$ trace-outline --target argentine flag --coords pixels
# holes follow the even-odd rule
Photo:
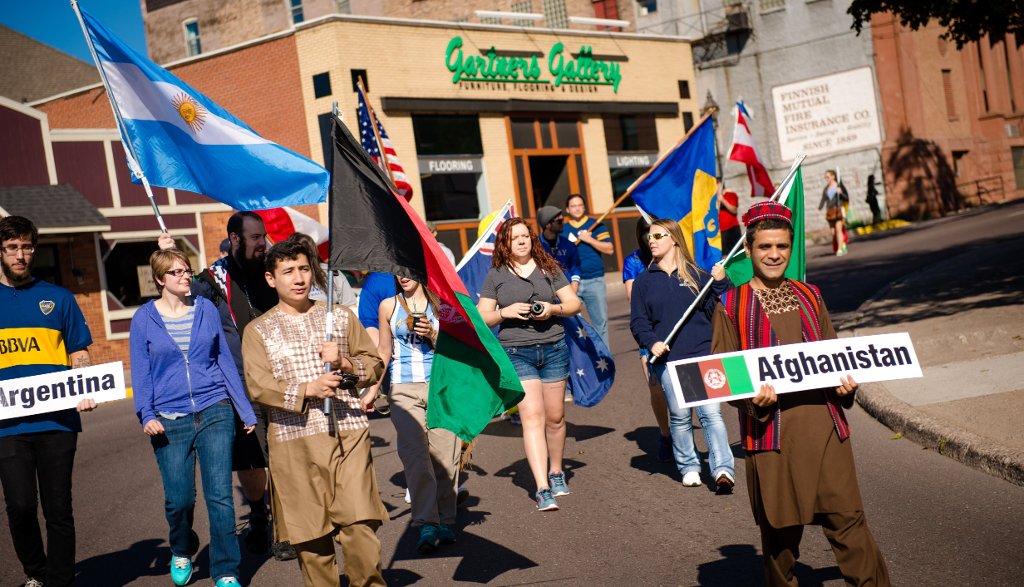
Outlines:
[[[79,8],[98,63],[109,85],[110,97],[123,119],[122,140],[131,145],[142,171],[151,184],[194,192],[217,200],[239,210],[254,210],[325,202],[330,175],[322,166],[258,135],[243,122],[211,100],[123,43],[98,21]]]

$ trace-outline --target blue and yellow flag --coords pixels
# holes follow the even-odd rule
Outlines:
[[[716,167],[713,125],[709,116],[696,128],[632,190],[632,198],[641,209],[653,217],[674,219],[678,221],[695,260],[700,267],[709,271],[722,257],[716,190]]]

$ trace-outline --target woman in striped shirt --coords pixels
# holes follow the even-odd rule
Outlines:
[[[379,308],[379,339],[378,352],[390,371],[391,385],[389,396],[392,422],[396,428],[398,453],[403,465],[411,498],[411,526],[420,528],[417,549],[422,553],[430,553],[441,543],[455,543],[454,525],[456,513],[455,475],[461,445],[453,432],[439,428],[428,429],[426,423],[427,402],[430,374],[439,325],[437,296],[415,280],[397,277],[397,296],[383,300]]]
[[[188,257],[176,248],[154,252],[149,260],[160,297],[142,306],[133,317],[130,334],[131,379],[137,415],[153,446],[165,493],[165,515],[168,522],[172,581],[177,585],[188,584],[193,570],[191,558],[199,551],[199,538],[192,528],[195,505],[195,466],[198,457],[210,526],[210,575],[218,587],[238,585],[240,553],[235,533],[235,517],[231,481],[235,410],[250,434],[257,421],[225,339],[218,311],[208,299],[190,296],[192,271]]]

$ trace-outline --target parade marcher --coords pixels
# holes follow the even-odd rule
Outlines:
[[[219,245],[219,258],[223,259],[228,256],[231,252],[231,241],[229,238],[225,238]]]
[[[867,178],[867,189],[866,200],[872,213],[872,224],[876,225],[882,222],[883,218],[881,213],[881,209],[878,200],[879,192],[876,183],[875,174],[870,174]]]
[[[768,586],[797,585],[794,572],[804,525],[820,524],[835,554],[840,571],[848,585],[890,585],[886,565],[867,525],[857,482],[849,428],[843,409],[851,407],[858,385],[850,376],[836,377],[837,387],[776,395],[771,384],[764,384],[755,398],[737,402],[751,508],[761,533],[765,580]],[[754,276],[748,283],[727,292],[715,310],[713,352],[720,353],[837,338],[829,314],[817,287],[784,278],[794,240],[790,209],[772,201],[753,205],[742,220],[747,227],[746,252],[752,263]]]
[[[130,334],[131,375],[136,412],[145,433],[150,437],[163,484],[165,514],[169,527],[169,543],[172,552],[170,574],[175,585],[187,585],[193,572],[192,557],[199,551],[199,540],[192,528],[195,505],[195,466],[198,458],[210,526],[210,575],[218,587],[238,584],[240,554],[235,533],[235,515],[231,476],[231,462],[236,413],[243,423],[245,433],[252,434],[257,420],[226,341],[217,307],[204,297],[191,297],[192,268],[188,256],[176,249],[155,251],[150,258],[151,271],[161,297],[142,306],[133,316]]]
[[[849,201],[849,196],[845,186],[837,180],[836,170],[826,170],[825,175],[826,184],[822,192],[822,197],[819,203],[818,209],[826,208],[826,220],[829,226],[832,236],[833,253],[837,256],[842,256],[847,254],[848,237],[845,226],[845,211]]]
[[[582,269],[580,263],[579,251],[566,237],[562,236],[564,221],[562,210],[554,206],[543,206],[537,213],[537,221],[541,232],[540,241],[545,250],[558,262],[569,281],[574,291],[578,292]]]
[[[87,399],[78,403],[76,408],[16,418],[0,420],[0,475],[14,550],[27,578],[26,587],[62,587],[74,583],[76,538],[72,502],[72,475],[78,435],[82,428],[79,412],[95,409],[95,400]],[[69,290],[32,277],[31,272],[38,239],[38,230],[29,219],[18,216],[0,218],[0,258],[3,264],[0,279],[0,337],[29,339],[33,344],[9,346],[0,366],[0,381],[91,366],[88,348],[93,342],[87,324],[74,296]],[[46,527],[45,549],[37,517],[40,501]],[[4,564],[14,564],[9,558]]]
[[[218,260],[197,275],[192,285],[192,294],[210,299],[217,306],[225,336],[239,372],[244,381],[241,347],[243,331],[249,322],[276,304],[278,300],[276,292],[268,285],[264,276],[264,258],[267,247],[266,229],[262,218],[253,211],[241,211],[233,214],[226,223],[231,254]],[[262,555],[269,550],[276,560],[285,561],[295,559],[295,551],[287,542],[273,541],[269,507],[266,502],[268,481],[267,468],[266,432],[260,408],[256,407],[258,422],[255,434],[245,434],[241,420],[235,419],[236,433],[232,463],[250,511],[249,518],[249,530],[245,537],[246,548],[252,553]],[[161,249],[175,248],[174,242],[167,233],[160,236],[159,245]]]
[[[338,305],[333,310],[333,341],[326,342],[327,306],[308,298],[313,269],[304,246],[287,239],[274,245],[266,254],[266,280],[277,292],[280,302],[248,325],[243,338],[244,369],[251,398],[266,407],[270,465],[275,495],[275,524],[281,538],[290,542],[296,549],[305,586],[339,586],[339,576],[333,539],[341,545],[350,586],[382,585],[381,546],[375,532],[388,517],[380,498],[370,450],[369,426],[362,401],[350,393],[350,387],[366,388],[378,381],[383,368],[370,337],[349,309]],[[331,398],[329,414],[324,411],[324,398]],[[325,362],[332,370],[324,374]]]
[[[538,509],[545,511],[559,509],[555,497],[570,494],[562,466],[566,429],[564,413],[564,399],[569,357],[563,326],[557,318],[579,313],[580,302],[554,258],[544,251],[531,226],[520,217],[513,217],[502,224],[496,236],[492,266],[481,289],[478,309],[489,327],[499,326],[498,340],[508,355],[523,385],[525,396],[519,405],[526,456],[537,487],[536,500]]]
[[[658,379],[650,376],[648,363],[649,353],[648,349],[640,344],[639,351],[643,374],[648,385],[651,406],[659,431],[659,443],[657,449],[657,459],[662,462],[668,462],[672,460],[672,441],[668,418],[668,407]],[[648,241],[650,226],[642,216],[636,220],[636,236],[638,248],[625,259],[623,265],[623,280],[626,290],[627,302],[631,302],[633,285],[637,276],[644,272],[653,259]]]
[[[602,255],[614,255],[614,246],[607,228],[586,215],[586,205],[583,196],[579,194],[574,194],[567,197],[566,208],[569,218],[563,229],[563,236],[569,239],[572,234],[580,241],[577,245],[581,267],[581,278],[578,290],[578,296],[586,308],[589,319],[593,327],[601,336],[606,345],[610,347],[608,328],[607,290],[604,279],[605,271]]]
[[[357,304],[357,296],[345,276],[338,272],[333,277],[333,302],[353,309]],[[313,283],[310,293],[310,299],[327,303],[327,284],[328,264],[321,261],[313,264]],[[294,233],[287,238],[301,242],[306,248],[311,259],[318,261],[319,259],[316,243],[309,235],[302,233]]]
[[[711,289],[672,342],[666,340],[675,325],[695,299],[699,291],[708,278],[708,274],[696,266],[677,222],[669,219],[655,219],[650,228],[648,239],[653,259],[647,270],[636,278],[632,290],[630,327],[635,340],[654,357],[662,358],[651,367],[652,375],[660,381],[668,407],[674,459],[685,487],[701,486],[701,465],[694,443],[690,408],[684,408],[673,391],[671,377],[666,365],[670,361],[709,355],[711,347],[711,320],[717,297],[729,287],[722,264],[715,264],[712,274],[715,280]],[[696,407],[708,449],[710,470],[718,492],[731,493],[735,478],[734,461],[718,403]]]
[[[420,530],[416,548],[422,553],[432,552],[440,543],[455,543],[454,527],[457,507],[455,486],[461,442],[453,432],[440,428],[427,428],[428,394],[431,366],[439,327],[437,298],[417,281],[398,276],[396,280],[400,293],[383,301],[379,311],[379,337],[378,352],[390,373],[390,389],[388,397],[391,408],[391,420],[396,430],[398,454],[403,466],[411,500],[411,526]]]
[[[721,233],[722,251],[725,253],[732,250],[733,246],[738,242],[741,237],[741,230],[737,219],[739,201],[738,194],[734,191],[725,188],[724,184],[720,179],[718,184],[719,200],[719,225]]]

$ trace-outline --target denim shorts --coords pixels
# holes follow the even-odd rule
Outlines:
[[[568,367],[569,357],[567,343],[563,339],[556,342],[539,344],[516,346],[508,346],[504,348],[521,380],[534,380],[539,379],[544,383],[550,383],[562,381],[568,378]]]

